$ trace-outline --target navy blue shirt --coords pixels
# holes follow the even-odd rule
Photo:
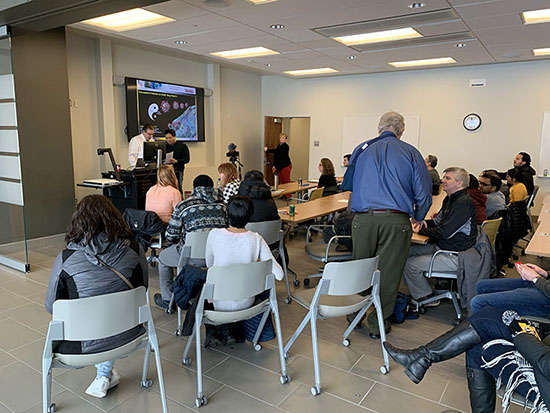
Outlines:
[[[401,211],[418,220],[423,220],[432,203],[432,182],[424,160],[418,150],[411,145],[398,139],[392,131],[384,131],[376,140],[366,141],[355,148],[350,159],[350,164],[354,164],[353,185],[353,191],[351,197],[351,209],[355,212],[365,212],[369,210],[391,209]]]

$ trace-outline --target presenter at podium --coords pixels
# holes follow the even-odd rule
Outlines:
[[[266,145],[264,148],[265,152],[274,154],[274,160],[273,173],[278,172],[279,178],[279,183],[283,184],[291,181],[290,177],[291,173],[292,166],[291,161],[289,155],[289,146],[287,143],[287,136],[284,132],[279,135],[279,145],[274,149],[269,149]]]
[[[129,142],[128,155],[128,159],[130,167],[134,168],[139,158],[143,159],[143,142],[154,141],[154,127],[150,124],[145,124],[142,129],[142,133],[133,137]]]
[[[178,177],[178,181],[181,189],[182,182],[185,166],[190,160],[190,154],[188,146],[184,143],[176,140],[176,133],[174,129],[168,129],[164,131],[164,133],[167,143],[167,147],[166,151],[168,155],[167,162],[173,165],[175,171]]]

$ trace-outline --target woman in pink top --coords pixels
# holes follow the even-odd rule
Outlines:
[[[161,220],[168,223],[175,207],[178,203],[182,201],[182,196],[179,190],[176,176],[174,170],[171,166],[161,165],[157,172],[157,184],[149,189],[146,195],[146,203],[145,210],[157,213]]]

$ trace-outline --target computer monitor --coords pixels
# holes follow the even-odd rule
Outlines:
[[[158,149],[162,150],[162,160],[165,160],[166,156],[166,147],[167,143],[164,141],[152,141],[148,142],[144,142],[143,155],[143,159],[145,163],[157,163],[157,151]]]

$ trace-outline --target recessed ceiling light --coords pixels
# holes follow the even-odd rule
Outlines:
[[[273,29],[284,29],[285,27],[284,25],[280,24],[274,24],[270,25],[270,28]]]
[[[187,44],[187,41],[183,40],[178,40],[174,41],[174,43],[179,45],[183,45]]]
[[[255,5],[258,5],[273,2],[278,0],[245,0]]]
[[[374,43],[394,41],[413,38],[422,37],[422,35],[409,26],[408,28],[404,28],[367,33],[336,37],[332,38],[335,40],[349,46],[354,45]]]
[[[212,55],[229,59],[234,59],[252,57],[256,57],[270,55],[279,54],[279,52],[269,49],[262,47],[253,47],[250,48],[231,50],[209,53]]]
[[[522,12],[522,17],[525,24],[534,24],[541,23],[550,22],[550,9],[541,9],[539,10],[526,11]]]
[[[309,69],[297,70],[285,71],[284,73],[296,76],[307,75],[323,74],[330,73],[335,73],[340,71],[330,68],[326,67],[328,68],[321,68]]]
[[[347,56],[348,61],[349,60],[353,60],[356,59],[356,56],[354,55],[349,55],[351,56]]]
[[[546,48],[542,48],[534,49],[532,51],[534,56],[541,56],[550,55],[550,47]]]
[[[464,43],[458,43],[454,45],[455,47],[460,48],[464,47],[467,45]]]
[[[113,30],[119,32],[153,26],[175,21],[174,19],[140,8],[136,8],[103,16],[83,21],[83,23],[109,30]]]
[[[418,2],[414,2],[406,6],[412,9],[416,9],[421,8],[425,6],[425,3]]]
[[[445,64],[458,63],[451,57],[443,57],[439,58],[426,59],[416,60],[405,61],[393,62],[389,62],[388,64],[393,66],[397,68],[410,67],[419,66],[423,66],[436,65]]]

